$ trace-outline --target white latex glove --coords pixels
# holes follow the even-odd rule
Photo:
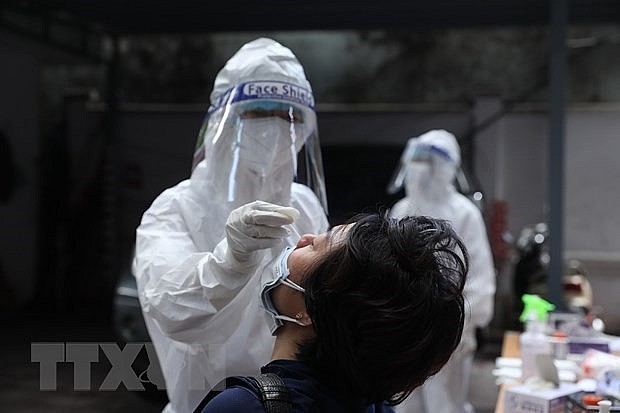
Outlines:
[[[244,205],[232,211],[227,220],[225,228],[229,257],[233,260],[232,265],[238,269],[255,265],[255,251],[275,247],[282,243],[282,239],[287,237],[291,232],[284,225],[292,224],[299,215],[299,211],[295,208],[282,206],[262,201],[255,201]]]

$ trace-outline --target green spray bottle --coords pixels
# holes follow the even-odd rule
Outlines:
[[[550,341],[545,333],[545,329],[547,322],[547,313],[556,307],[536,294],[523,294],[522,299],[524,305],[524,309],[520,317],[520,321],[525,323],[525,330],[520,336],[521,372],[521,379],[524,381],[531,377],[538,376],[538,370],[535,357],[539,354],[550,354],[551,350]]]

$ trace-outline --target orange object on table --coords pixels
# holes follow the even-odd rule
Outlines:
[[[601,396],[593,394],[585,394],[582,399],[582,401],[584,405],[588,405],[597,406],[599,401],[601,401],[605,399]]]

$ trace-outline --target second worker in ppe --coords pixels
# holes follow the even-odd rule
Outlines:
[[[468,401],[469,382],[476,343],[476,328],[487,326],[493,315],[496,276],[490,247],[482,214],[475,204],[455,189],[453,182],[461,160],[459,144],[454,135],[444,130],[432,130],[418,137],[410,139],[401,157],[400,165],[394,175],[399,181],[390,183],[392,189],[404,186],[406,196],[394,204],[390,211],[391,217],[402,217],[408,215],[425,215],[450,221],[456,232],[462,239],[470,255],[470,267],[464,294],[468,310],[461,342],[451,359],[439,372],[411,394],[396,410],[400,413],[449,413],[474,412]]]
[[[144,317],[164,375],[169,401],[164,412],[190,412],[211,388],[226,376],[255,374],[270,358],[274,340],[268,323],[259,307],[260,270],[287,245],[293,246],[302,234],[323,232],[328,228],[325,188],[312,91],[302,66],[291,51],[274,40],[261,38],[246,44],[228,60],[216,77],[211,95],[211,104],[200,132],[190,178],[161,193],[144,214],[136,233],[136,248],[133,267]]]

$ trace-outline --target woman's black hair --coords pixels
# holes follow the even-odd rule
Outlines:
[[[412,216],[399,219],[388,218],[385,214],[361,214],[351,219],[353,223],[343,240],[333,245],[325,259],[316,265],[305,280],[305,303],[316,333],[315,338],[301,344],[297,358],[315,367],[320,379],[345,398],[373,403],[386,400],[393,405],[398,404],[446,363],[460,342],[465,315],[463,292],[468,266],[468,255],[464,245],[447,221],[421,216]]]

